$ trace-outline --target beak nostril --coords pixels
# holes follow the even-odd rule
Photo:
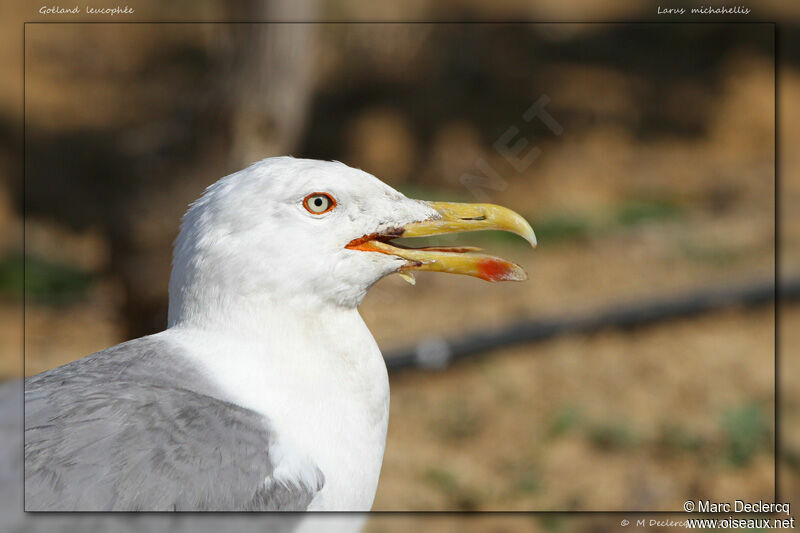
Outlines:
[[[485,215],[481,215],[479,216],[473,217],[461,218],[458,220],[471,221],[481,221],[486,220],[486,216]]]

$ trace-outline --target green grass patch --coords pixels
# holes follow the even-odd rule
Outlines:
[[[445,494],[454,510],[461,510],[470,511],[478,508],[482,498],[477,491],[460,483],[456,476],[448,470],[442,467],[431,467],[425,471],[423,477],[424,481]]]
[[[517,497],[521,494],[531,494],[540,492],[543,487],[543,483],[540,468],[535,454],[531,454],[504,461],[498,465],[497,472],[509,481],[506,497],[511,498]]]
[[[579,216],[563,215],[554,215],[540,220],[533,225],[538,241],[542,243],[555,243],[575,241],[584,241],[590,238],[593,228],[593,223],[587,218]]]
[[[800,450],[794,449],[787,450],[781,450],[781,456],[784,462],[784,464],[791,468],[795,471],[800,471]]]
[[[542,514],[535,517],[536,519],[543,530],[549,533],[560,533],[566,529],[566,520],[564,516],[548,514]]]
[[[669,451],[690,452],[695,452],[700,450],[707,444],[704,438],[687,430],[679,425],[672,423],[666,423],[661,427],[655,440],[657,445],[663,450]]]
[[[704,246],[687,243],[683,243],[680,248],[681,252],[686,258],[699,263],[704,263],[722,267],[730,265],[746,256],[742,251],[715,245],[708,245]]]
[[[464,402],[459,401],[450,403],[442,411],[441,415],[434,420],[434,429],[440,436],[446,440],[455,442],[472,438],[481,433],[484,427],[484,421],[483,416]]]
[[[427,469],[424,475],[425,481],[439,489],[445,492],[451,492],[457,490],[459,485],[454,474],[448,470],[440,467],[432,467]]]
[[[554,438],[562,436],[579,425],[582,420],[582,415],[578,409],[569,406],[560,408],[554,415],[549,424],[548,433],[550,437]]]
[[[681,206],[675,202],[667,198],[657,198],[653,199],[641,199],[629,200],[623,203],[616,208],[614,214],[614,219],[617,224],[624,227],[632,227],[656,221],[663,221],[676,218],[682,214],[683,210]]]
[[[20,253],[10,255],[0,260],[0,294],[9,297],[22,299],[23,281],[27,299],[38,302],[52,304],[60,304],[72,302],[85,298],[94,280],[91,274],[75,267],[58,263],[30,254],[26,257]]]
[[[518,492],[526,494],[531,494],[539,492],[542,487],[542,482],[539,473],[534,469],[526,469],[516,475],[513,485],[513,489]]]
[[[624,423],[615,421],[613,422],[604,422],[591,424],[587,428],[587,436],[590,441],[596,448],[607,451],[611,451],[629,448],[637,443],[632,431]]]
[[[739,467],[747,465],[759,451],[766,450],[770,446],[771,436],[770,425],[762,409],[757,404],[747,404],[724,412],[721,423],[726,438],[727,458],[731,465]]]
[[[21,300],[23,296],[23,285],[24,275],[22,255],[14,255],[3,257],[0,261],[0,293],[3,296]]]

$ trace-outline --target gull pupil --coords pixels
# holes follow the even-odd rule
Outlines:
[[[317,214],[321,214],[326,212],[335,206],[335,202],[327,194],[312,194],[302,201],[304,206],[308,211]]]

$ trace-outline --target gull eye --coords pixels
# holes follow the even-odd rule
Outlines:
[[[305,197],[303,201],[303,205],[306,210],[313,214],[323,214],[333,209],[337,205],[336,202],[330,194],[315,192]]]

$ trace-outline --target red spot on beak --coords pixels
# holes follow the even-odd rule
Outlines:
[[[477,265],[480,278],[489,281],[499,281],[506,280],[513,277],[514,268],[512,264],[505,261],[491,258],[480,261]]]

